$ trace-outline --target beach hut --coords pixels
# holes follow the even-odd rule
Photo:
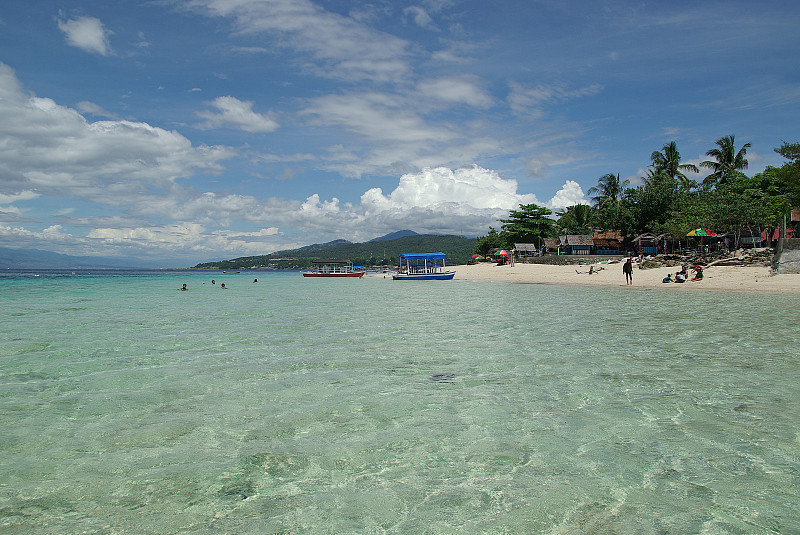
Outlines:
[[[566,238],[567,254],[574,255],[590,255],[593,245],[594,245],[592,236],[586,235],[567,235]]]
[[[762,232],[758,229],[753,229],[747,228],[740,231],[738,239],[738,247],[749,248],[762,247]]]
[[[514,243],[516,254],[518,258],[524,258],[533,257],[537,256],[537,249],[535,244],[529,243]]]
[[[543,240],[542,253],[560,254],[561,242],[559,238],[544,238]]]
[[[633,240],[637,250],[642,254],[649,255],[654,255],[658,254],[658,244],[656,235],[649,233],[644,233],[635,237]]]
[[[622,254],[623,249],[621,241],[615,238],[606,238],[594,237],[593,242],[595,254],[602,255],[618,255]]]

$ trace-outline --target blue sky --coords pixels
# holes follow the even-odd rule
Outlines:
[[[0,5],[0,246],[33,248],[69,254],[138,258],[173,268],[210,260],[257,254],[339,239],[364,241],[398,230],[480,236],[518,204],[535,202],[555,210],[587,200],[586,192],[605,173],[617,173],[638,185],[648,166],[650,153],[675,140],[685,162],[700,163],[719,137],[735,134],[737,146],[750,141],[749,174],[784,162],[772,149],[800,137],[799,2],[792,1],[745,2],[736,0],[693,2],[485,0],[372,1],[306,0],[154,0],[117,2],[33,0]]]

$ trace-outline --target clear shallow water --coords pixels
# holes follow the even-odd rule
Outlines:
[[[213,273],[77,276],[2,276],[0,295],[0,527],[2,534],[361,533],[800,533],[800,406],[796,297],[640,291],[468,282],[411,283],[372,278],[357,280],[308,280],[297,273]],[[211,277],[231,287],[226,291],[210,285]]]

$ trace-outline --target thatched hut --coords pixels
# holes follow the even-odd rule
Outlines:
[[[594,244],[592,236],[586,235],[566,235],[567,254],[576,255],[590,255]]]
[[[535,244],[529,243],[515,243],[514,246],[516,253],[516,257],[521,258],[533,257],[537,256],[537,249]]]

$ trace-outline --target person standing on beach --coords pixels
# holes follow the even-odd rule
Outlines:
[[[625,276],[626,281],[626,285],[632,285],[632,259],[630,256],[624,264],[622,269]]]

